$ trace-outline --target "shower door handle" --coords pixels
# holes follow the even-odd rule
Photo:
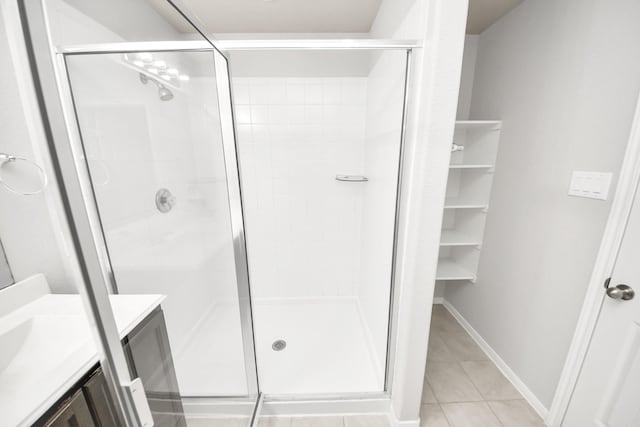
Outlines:
[[[367,177],[360,175],[336,175],[335,179],[338,181],[349,182],[367,182],[369,179]]]

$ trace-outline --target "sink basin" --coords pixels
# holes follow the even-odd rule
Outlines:
[[[0,391],[9,389],[14,390],[28,386],[42,380],[42,375],[46,375],[57,368],[72,354],[88,342],[88,325],[83,317],[77,316],[34,316],[10,328],[0,332]]]

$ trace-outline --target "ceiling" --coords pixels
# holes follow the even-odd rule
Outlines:
[[[187,6],[201,21],[210,33],[365,33],[369,32],[382,0],[184,0]],[[191,32],[181,19],[177,19],[175,15],[163,13],[180,31]],[[163,8],[153,1],[161,13]]]
[[[200,20],[210,33],[365,33],[369,32],[376,16],[382,0],[183,0],[186,5]],[[480,34],[516,6],[524,0],[469,0],[469,11],[467,25],[467,34]],[[192,32],[192,28],[168,6],[167,0],[149,0],[159,12],[181,32]]]
[[[507,13],[522,2],[524,0],[469,0],[469,11],[467,25],[467,34],[480,34]]]

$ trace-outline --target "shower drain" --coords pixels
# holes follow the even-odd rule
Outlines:
[[[272,349],[275,351],[281,351],[285,349],[287,344],[285,340],[275,340],[272,345]]]

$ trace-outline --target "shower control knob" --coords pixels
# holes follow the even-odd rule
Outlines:
[[[166,188],[162,188],[156,192],[155,201],[157,209],[162,213],[166,213],[170,211],[176,203],[176,199],[170,191]]]

